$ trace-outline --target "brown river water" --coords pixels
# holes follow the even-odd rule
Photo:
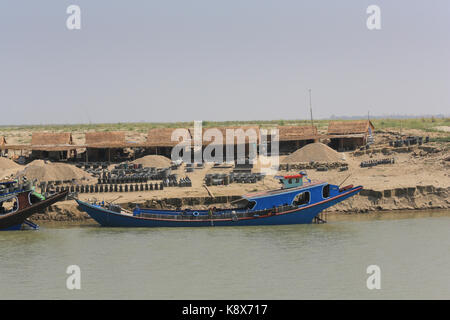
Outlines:
[[[234,227],[131,229],[103,228],[92,222],[85,224],[41,224],[40,231],[0,232],[0,299],[450,299],[450,210],[390,212],[350,215],[329,215],[327,224],[265,227]],[[66,272],[69,265],[79,265],[81,289],[68,290],[66,283],[69,276]],[[378,265],[380,289],[369,290],[366,283],[371,274],[366,273],[369,265]]]

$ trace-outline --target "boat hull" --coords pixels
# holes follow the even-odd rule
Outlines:
[[[14,225],[6,228],[0,229],[0,231],[17,231],[22,230],[22,224],[17,224],[19,225]]]
[[[84,211],[102,226],[111,227],[197,227],[220,226],[253,226],[276,225],[307,224],[312,223],[314,218],[325,209],[334,205],[358,193],[363,188],[359,186],[346,191],[339,195],[319,202],[299,207],[295,209],[277,214],[269,215],[271,216],[249,217],[241,218],[237,220],[215,218],[210,220],[180,219],[161,218],[159,219],[142,217],[122,214],[111,211],[99,206],[94,205],[78,200],[76,200],[81,209]]]
[[[68,191],[63,191],[37,203],[31,205],[27,205],[12,213],[0,215],[0,230],[20,230],[22,225],[27,218],[38,212],[43,210],[49,206],[63,199],[68,195]],[[25,202],[25,200],[22,201]]]

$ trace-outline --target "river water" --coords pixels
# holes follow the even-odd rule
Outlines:
[[[80,225],[42,224],[40,231],[0,232],[0,299],[387,299],[450,299],[450,211],[417,212],[330,216],[328,224],[267,227],[254,227],[130,229],[102,228],[93,223]],[[68,290],[66,285],[68,265],[79,265],[81,289]],[[369,290],[366,286],[368,265],[377,265],[380,269],[380,289]]]

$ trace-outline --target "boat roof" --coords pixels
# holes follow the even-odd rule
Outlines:
[[[309,182],[305,183],[301,186],[290,188],[282,188],[274,190],[270,190],[252,193],[246,194],[242,196],[244,199],[257,198],[276,194],[290,192],[308,188],[314,186],[326,183],[325,181],[312,181],[314,182]]]
[[[301,174],[296,174],[294,175],[290,175],[280,176],[276,176],[273,178],[278,179],[287,179],[302,178],[305,176]]]
[[[3,181],[5,182],[0,182],[0,185],[8,185],[18,183],[15,181]]]

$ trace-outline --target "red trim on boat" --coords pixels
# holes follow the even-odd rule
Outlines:
[[[289,175],[283,177],[286,179],[301,178],[304,176],[300,174],[296,174],[298,175]]]
[[[340,192],[353,188],[353,185],[348,185],[344,187],[339,189],[339,193]]]

